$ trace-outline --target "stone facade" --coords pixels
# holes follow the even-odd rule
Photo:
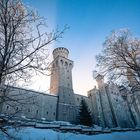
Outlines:
[[[118,86],[112,83],[108,84],[104,83],[103,76],[98,74],[95,78],[98,84],[98,88],[94,88],[88,92],[88,96],[84,96],[74,93],[73,88],[72,79],[72,75],[73,61],[68,58],[69,53],[68,49],[60,47],[61,48],[56,48],[53,52],[53,57],[54,59],[52,63],[51,75],[50,90],[50,94],[33,91],[15,87],[8,87],[8,91],[6,95],[9,100],[10,97],[10,101],[6,101],[0,105],[0,114],[9,114],[15,115],[19,117],[24,117],[32,119],[55,121],[55,120],[62,121],[77,122],[76,118],[78,114],[79,109],[81,100],[84,99],[89,107],[94,123],[100,126],[105,127],[133,127],[140,124],[140,99],[138,98],[134,101],[137,101],[131,105],[129,101],[133,99],[129,96],[126,96],[127,90],[123,87]],[[18,98],[19,103],[15,102]]]
[[[12,115],[10,116],[14,115],[18,117],[24,117],[32,119],[42,119],[49,120],[51,121],[56,120],[56,114],[57,100],[58,100],[57,96],[52,95],[38,92],[24,89],[15,87],[8,87],[7,98],[11,100],[7,102],[5,101],[2,107],[1,113],[3,114]],[[18,102],[15,101],[18,100]]]
[[[103,78],[101,75],[97,75],[96,80],[98,84],[98,89],[96,88],[93,89],[88,92],[88,96],[90,99],[92,104],[93,116],[94,122],[98,125],[102,126],[103,127],[133,127],[135,126],[130,114],[128,106],[126,101],[122,96],[119,86],[116,85],[112,83],[108,84],[107,84],[103,82]]]
[[[69,51],[65,48],[59,47],[61,48],[56,48],[53,52],[53,56],[54,60],[52,63],[52,68],[51,79],[50,90],[51,94],[56,95],[57,95],[58,99],[57,108],[57,120],[69,121],[74,122],[76,118],[76,110],[74,94],[73,89],[72,79],[72,75],[73,61],[72,61],[69,59],[68,58]]]

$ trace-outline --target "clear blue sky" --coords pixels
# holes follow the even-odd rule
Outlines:
[[[94,86],[94,82],[92,78],[92,72],[95,66],[95,55],[99,53],[102,48],[102,44],[107,36],[109,35],[112,30],[116,30],[122,28],[129,28],[135,36],[140,37],[140,0],[24,0],[27,4],[34,8],[43,16],[47,18],[48,22],[48,26],[52,29],[58,25],[61,29],[66,24],[70,26],[70,29],[64,34],[64,38],[59,42],[55,44],[55,47],[67,47],[70,51],[70,58],[75,61],[75,66],[73,70],[73,81],[74,89],[76,93],[86,94],[86,91],[90,90]],[[41,89],[49,88],[49,84],[47,82],[45,87],[40,86],[40,90]]]

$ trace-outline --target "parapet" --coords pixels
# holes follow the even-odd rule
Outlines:
[[[53,57],[54,59],[59,56],[61,56],[65,58],[68,58],[69,51],[67,51],[69,50],[63,47],[60,47],[53,50]]]

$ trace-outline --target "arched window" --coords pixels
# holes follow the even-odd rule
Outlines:
[[[68,65],[68,63],[66,61],[65,64],[66,68]]]
[[[10,109],[9,108],[9,106],[6,106],[6,110]]]
[[[63,60],[60,60],[61,64],[62,66],[63,64]]]
[[[72,67],[72,63],[69,63],[69,67]]]
[[[38,110],[36,110],[36,114],[38,114]]]

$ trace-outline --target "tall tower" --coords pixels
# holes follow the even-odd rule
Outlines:
[[[99,91],[98,89],[97,99],[98,97],[98,106],[99,120],[101,124],[100,125],[104,127],[115,127],[117,126],[117,122],[115,117],[114,110],[113,110],[111,101],[110,94],[108,92],[108,88],[106,84],[104,82],[104,76],[99,74],[96,74],[94,77],[96,80],[98,87]]]
[[[103,86],[105,85],[104,80],[104,76],[99,74],[98,75],[97,74],[95,78],[98,86],[98,88],[104,87]]]
[[[76,115],[75,108],[75,101],[73,89],[72,80],[72,75],[73,61],[67,58],[69,53],[68,49],[61,47],[58,48],[54,49],[53,54],[53,59],[54,59],[52,63],[51,77],[50,90],[51,94],[56,95],[58,96],[57,113],[57,120],[61,120],[74,122],[75,120],[75,113]]]

